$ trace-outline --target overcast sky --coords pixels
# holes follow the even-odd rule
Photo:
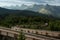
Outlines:
[[[7,6],[16,5],[27,4],[25,5],[37,4],[45,4],[56,5],[60,5],[60,0],[0,0],[0,6]]]

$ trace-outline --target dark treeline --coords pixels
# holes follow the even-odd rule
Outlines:
[[[50,30],[55,31],[60,31],[60,20],[51,18],[45,17],[36,17],[24,16],[20,16],[10,15],[8,16],[7,16],[0,20],[0,24],[1,26],[10,27],[17,25],[23,25],[24,29],[25,28],[38,29]],[[26,27],[26,25],[27,25],[27,26]]]

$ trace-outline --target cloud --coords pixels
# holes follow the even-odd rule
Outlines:
[[[0,6],[5,6],[16,5],[27,4],[25,5],[36,4],[34,3],[38,4],[38,3],[31,1],[32,2],[26,1],[22,1],[24,0],[20,1],[22,0],[0,0]]]
[[[0,0],[0,6],[7,6],[16,5],[27,4],[25,5],[36,4],[45,4],[56,5],[60,5],[60,0]]]
[[[45,1],[47,4],[54,5],[60,6],[60,0],[47,0]]]

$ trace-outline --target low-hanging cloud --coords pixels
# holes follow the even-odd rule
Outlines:
[[[60,0],[0,0],[0,6],[5,6],[16,5],[27,4],[25,5],[34,4],[45,4],[56,5],[60,5]]]

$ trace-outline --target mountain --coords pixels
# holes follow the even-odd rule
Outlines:
[[[33,7],[32,8],[28,8],[27,10],[31,10],[37,12],[48,15],[51,15],[55,17],[60,18],[60,6],[54,6],[50,5],[46,4],[48,5],[33,5]]]
[[[38,5],[34,4],[30,6],[28,6],[23,4],[20,6],[17,5],[14,7],[11,6],[9,11],[8,7],[7,10],[2,8],[3,9],[0,8],[1,9],[0,14],[1,12],[6,13],[15,13],[13,14],[18,13],[20,13],[20,15],[22,11],[23,12],[30,11],[26,13],[23,13],[24,15],[27,14],[25,15],[29,14],[27,15],[31,14],[30,17],[32,14],[36,15],[40,15],[41,17],[41,13],[42,14],[54,17],[59,18],[60,18],[60,6],[56,6],[48,5],[49,4],[45,5]],[[35,12],[36,13],[31,13],[31,12]]]
[[[47,5],[39,5],[35,4],[28,6],[23,4],[20,6],[16,5],[16,6],[4,7],[8,9],[19,10],[28,10],[37,12],[47,15],[51,15],[55,17],[60,18],[60,6],[54,6],[46,4]]]
[[[38,12],[49,15],[53,15],[52,16],[60,18],[60,6],[53,6],[47,5],[45,6],[38,11]]]
[[[27,10],[31,10],[37,12],[39,11],[41,5],[39,5],[33,4],[35,5],[31,5],[31,7],[26,9]]]
[[[0,6],[0,16],[12,15],[21,16],[46,16],[44,14],[32,11],[26,10],[14,10],[2,8]]]

